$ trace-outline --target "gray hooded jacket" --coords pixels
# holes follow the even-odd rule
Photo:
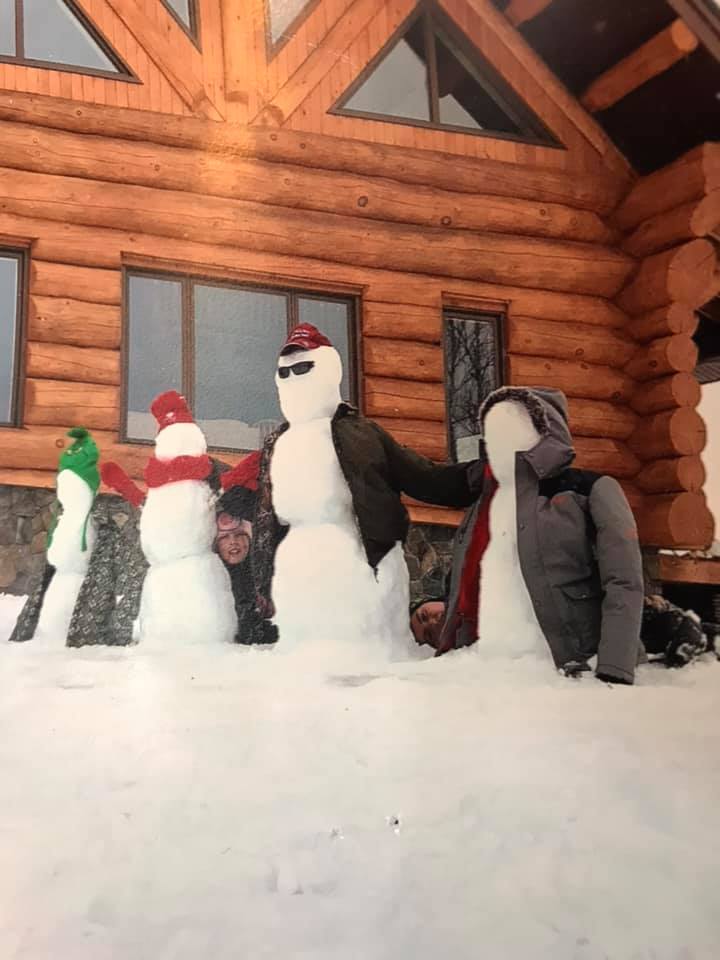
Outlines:
[[[592,655],[598,654],[598,675],[631,684],[639,654],[643,596],[642,561],[634,517],[620,485],[612,477],[570,468],[575,455],[568,426],[567,403],[562,392],[541,388],[504,387],[491,394],[481,412],[481,423],[491,406],[506,400],[524,404],[541,439],[531,450],[516,455],[517,531],[520,566],[539,622],[558,668],[572,661],[584,662]],[[455,538],[453,565],[446,618],[438,653],[475,642],[478,624],[462,617],[458,605],[466,556],[482,503],[493,491],[492,479],[486,477],[479,500],[469,510]]]

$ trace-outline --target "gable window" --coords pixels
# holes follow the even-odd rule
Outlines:
[[[0,58],[20,62],[24,64],[87,72],[117,79],[126,79],[132,75],[127,67],[72,0],[0,0]]]
[[[265,0],[266,8],[266,19],[269,44],[272,47],[278,46],[287,40],[291,38],[296,28],[314,4],[314,0]]]
[[[333,113],[499,137],[557,146],[557,142],[538,117],[520,99],[492,66],[431,0],[425,0],[332,109]]]
[[[311,322],[327,335],[343,359],[344,378],[341,387],[342,397],[356,403],[354,299],[282,289],[257,288],[216,281],[136,271],[126,272],[125,299],[125,438],[132,441],[154,440],[157,426],[149,410],[153,398],[167,389],[179,389],[186,397],[211,447],[246,451],[260,448],[266,435],[282,421],[274,379],[278,354],[290,330],[299,323]]]
[[[447,309],[444,313],[444,336],[449,444],[452,459],[457,463],[477,458],[480,437],[477,421],[479,409],[489,394],[503,383],[503,371],[500,317],[496,314],[467,312]]]
[[[199,38],[199,21],[198,0],[160,0],[173,17],[196,43]]]
[[[21,330],[24,304],[24,272],[25,258],[23,252],[0,248],[0,426],[17,426],[18,389],[19,385]]]

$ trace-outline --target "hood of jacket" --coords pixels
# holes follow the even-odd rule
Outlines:
[[[517,386],[505,386],[496,390],[487,397],[480,410],[479,420],[482,431],[486,415],[493,406],[503,402],[513,402],[521,404],[527,411],[541,439],[533,448],[520,454],[531,466],[540,479],[552,476],[567,468],[576,457],[568,423],[567,399],[561,391],[550,388],[532,388]]]

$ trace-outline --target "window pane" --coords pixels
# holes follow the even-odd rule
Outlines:
[[[128,321],[128,346],[127,435],[134,439],[155,439],[156,423],[149,409],[153,399],[159,394],[170,389],[182,390],[182,289],[179,281],[132,275],[129,279]]]
[[[287,29],[300,14],[307,5],[309,4],[310,0],[269,0],[270,35],[272,43],[276,43],[283,35]]]
[[[446,314],[446,356],[449,421],[453,457],[458,461],[465,461],[477,457],[479,435],[477,420],[479,408],[487,396],[500,385],[500,371],[497,364],[496,323],[495,318]]]
[[[245,450],[259,449],[268,432],[282,421],[274,379],[278,354],[287,336],[287,297],[283,295],[197,284],[194,288],[195,316],[195,416],[205,431],[210,446],[224,446]]]
[[[9,423],[12,419],[13,412],[12,408],[15,367],[15,348],[18,324],[17,303],[19,276],[19,262],[17,258],[4,256],[0,252],[0,422]]]
[[[0,55],[5,56],[16,56],[15,37],[15,0],[0,0]]]
[[[425,47],[423,33],[422,20],[418,19],[404,36],[375,68],[368,78],[346,103],[343,109],[409,119],[429,121],[430,116]]]
[[[165,0],[166,3],[189,28],[190,26],[190,0]]]
[[[350,395],[350,376],[352,359],[349,340],[349,321],[350,307],[347,303],[305,298],[298,298],[299,323],[312,323],[328,337],[340,355],[343,363],[343,379],[341,385],[341,395],[343,399],[355,402],[355,398]]]
[[[520,125],[496,101],[462,63],[460,59],[440,37],[436,35],[436,50],[438,73],[439,119],[442,124],[516,134],[521,132]]]
[[[60,0],[23,0],[25,58],[95,69],[118,72],[116,67],[72,11]]]

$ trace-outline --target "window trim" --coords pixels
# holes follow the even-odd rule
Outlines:
[[[190,17],[190,25],[186,24],[182,18],[172,6],[169,0],[160,0],[168,13],[195,45],[200,50],[202,50],[201,37],[201,21],[199,5],[199,0],[188,0],[188,4]]]
[[[100,47],[103,52],[117,68],[117,72],[65,63],[56,63],[52,61],[34,59],[25,57],[24,42],[24,15],[23,0],[15,0],[15,33],[16,51],[21,51],[14,56],[8,55],[0,55],[0,63],[4,63],[33,68],[57,70],[63,72],[78,74],[131,83],[142,83],[125,61],[117,52],[98,28],[73,0],[61,0]]]
[[[321,0],[308,0],[307,4],[294,18],[276,41],[272,40],[272,21],[271,6],[272,0],[263,0],[264,16],[266,56],[268,62],[272,60],[286,44],[292,40],[298,28],[320,4]]]
[[[422,0],[327,112],[331,115],[390,123],[430,130],[452,132],[472,136],[516,142],[560,150],[567,149],[530,106],[512,88],[493,65],[489,64],[501,83],[498,89],[490,76],[482,83],[477,76],[483,72],[469,60],[463,48],[470,47],[484,60],[488,59],[452,22],[433,0]],[[406,33],[422,18],[427,52],[430,35],[432,39],[427,64],[429,121],[347,108],[347,104]],[[440,34],[443,41],[468,72],[482,86],[484,91],[519,126],[523,125],[528,132],[515,133],[474,128],[439,122],[439,110],[436,33]],[[507,99],[508,95],[519,103],[521,114]]]
[[[452,385],[448,361],[449,357],[448,345],[450,320],[455,319],[487,323],[493,327],[495,364],[498,376],[496,390],[507,383],[506,355],[504,333],[507,314],[499,305],[454,308],[450,303],[444,303],[442,310],[442,334],[445,407],[445,421],[449,459],[453,463],[458,463],[456,444],[451,421],[451,393]]]
[[[23,408],[24,390],[23,361],[25,353],[27,330],[27,308],[29,300],[29,249],[12,245],[4,245],[0,239],[0,258],[17,260],[17,279],[14,346],[11,373],[10,420],[0,420],[0,428],[19,428],[22,423],[21,412]]]
[[[358,293],[335,293],[318,289],[310,285],[305,287],[283,282],[273,285],[197,272],[174,272],[166,268],[153,269],[150,265],[139,266],[124,263],[122,270],[121,343],[121,365],[119,442],[152,447],[155,439],[135,439],[128,435],[129,332],[130,328],[129,298],[130,278],[136,276],[179,282],[181,286],[181,366],[183,382],[181,392],[186,398],[190,409],[194,410],[195,400],[194,303],[193,288],[197,284],[286,297],[287,307],[287,333],[299,322],[298,299],[306,299],[342,303],[348,307],[348,364],[347,375],[352,404],[361,409],[362,379],[359,367],[361,355],[361,299]],[[212,445],[211,450],[224,453],[241,454],[254,452],[233,447]]]

